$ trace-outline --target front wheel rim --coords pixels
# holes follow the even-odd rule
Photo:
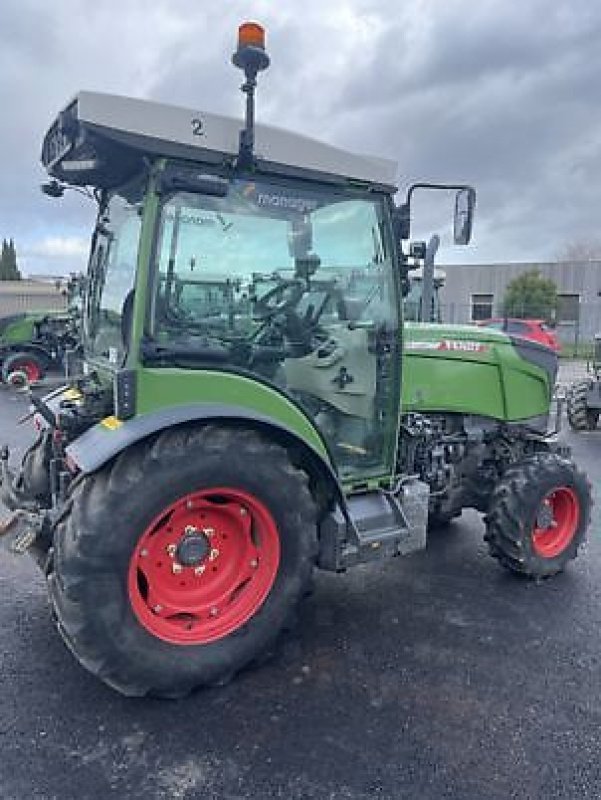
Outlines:
[[[234,488],[211,488],[183,496],[162,510],[144,531],[131,556],[128,574],[128,593],[131,606],[139,622],[153,635],[172,644],[206,644],[225,637],[242,627],[261,607],[275,583],[280,560],[280,541],[277,526],[266,506],[252,494]]]
[[[533,548],[536,554],[545,558],[553,558],[559,555],[568,547],[575,537],[580,519],[580,504],[576,493],[571,487],[560,487],[547,494],[541,504],[534,527],[532,537]]]

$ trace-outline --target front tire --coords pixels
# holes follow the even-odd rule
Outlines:
[[[60,632],[79,662],[110,686],[129,696],[181,697],[197,686],[223,683],[270,648],[280,632],[288,626],[309,583],[317,549],[315,513],[306,475],[292,465],[285,449],[252,431],[211,426],[168,431],[121,454],[112,464],[80,481],[73,492],[70,511],[57,527],[49,577],[50,596]]]
[[[591,490],[586,476],[569,460],[553,453],[535,455],[509,467],[492,495],[488,513],[485,518],[486,530],[485,539],[488,543],[490,554],[509,570],[536,579],[547,577],[562,571],[570,560],[575,558],[579,547],[584,539],[590,518]]]
[[[567,404],[566,408],[568,421],[573,430],[577,431],[596,430],[599,418],[599,411],[596,409],[591,409],[587,407],[587,401],[589,386],[589,381],[580,381],[572,386],[567,395]]]

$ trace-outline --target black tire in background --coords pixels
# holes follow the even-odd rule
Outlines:
[[[589,521],[592,502],[590,485],[585,475],[572,461],[554,453],[543,453],[509,466],[493,493],[488,512],[485,518],[486,530],[485,539],[488,543],[490,554],[509,570],[534,579],[544,578],[562,571],[570,560],[575,558],[579,547],[583,542]]]
[[[595,409],[589,409],[587,406],[587,398],[589,387],[589,381],[584,380],[577,383],[570,387],[567,396],[567,404],[566,408],[568,421],[573,430],[577,431],[596,430],[599,418],[599,411]]]
[[[197,686],[226,683],[235,673],[270,649],[279,633],[290,626],[298,604],[308,590],[317,549],[315,510],[305,473],[293,466],[285,449],[251,430],[211,426],[169,430],[120,454],[111,464],[77,483],[69,503],[70,509],[56,528],[48,576],[50,596],[57,623],[65,642],[82,665],[120,693],[131,696],[181,697]],[[139,611],[142,596],[131,592],[131,560],[139,556],[141,536],[153,548],[153,525],[162,533],[166,522],[160,516],[181,498],[201,489],[219,495],[225,486],[235,494],[251,498],[273,518],[279,541],[279,560],[275,577],[264,600],[249,619],[230,633],[208,643],[175,643],[153,633],[152,616],[146,625]],[[204,565],[183,567],[182,579]],[[202,542],[187,543],[189,556]],[[157,632],[168,622],[157,617]],[[208,573],[211,563],[205,558]]]

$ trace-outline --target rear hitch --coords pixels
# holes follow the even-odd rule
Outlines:
[[[18,478],[13,472],[8,465],[10,452],[8,447],[5,444],[0,450],[0,503],[4,504],[9,510],[13,511],[18,509],[33,512],[37,511],[37,504],[20,487]]]
[[[16,510],[7,519],[0,523],[0,540],[5,548],[10,552],[17,555],[23,555],[32,547],[38,538],[44,525],[45,517],[44,515],[34,513],[22,510]]]

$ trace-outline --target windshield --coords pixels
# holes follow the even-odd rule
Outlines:
[[[383,453],[383,406],[390,400],[384,387],[384,357],[379,354],[384,338],[398,330],[393,281],[394,274],[386,203],[379,197],[306,189],[304,185],[271,183],[233,180],[226,198],[178,192],[163,203],[160,216],[151,319],[145,355],[157,363],[166,352],[165,363],[230,365],[260,375],[294,395],[317,422],[332,445],[350,461],[378,462]]]
[[[265,296],[286,303],[286,296],[297,291],[298,299],[288,298],[298,311],[307,312],[309,306],[327,300],[322,312],[331,311],[335,301],[344,298],[354,306],[353,313],[372,319],[389,315],[388,308],[380,308],[390,271],[384,268],[389,257],[387,243],[382,236],[382,209],[379,202],[350,199],[333,195],[289,196],[279,187],[236,181],[226,199],[179,193],[163,206],[160,227],[158,281],[154,318],[153,334],[169,338],[202,333],[220,338],[247,334],[257,328],[257,307]]]
[[[132,291],[134,285],[141,224],[142,194],[140,185],[136,183],[127,186],[109,195],[100,212],[93,237],[88,274],[88,288],[86,298],[86,310],[84,322],[84,341],[87,355],[108,361],[111,365],[118,366],[122,364],[126,355],[128,316],[131,312]]]

